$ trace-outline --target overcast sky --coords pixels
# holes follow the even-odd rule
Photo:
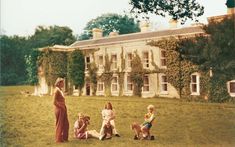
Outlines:
[[[74,34],[80,34],[88,21],[101,15],[105,13],[113,13],[124,14],[124,10],[125,11],[129,12],[131,6],[129,4],[129,0],[1,0],[1,15],[0,19],[1,25],[1,33],[8,35],[16,35],[25,36],[33,34],[35,29],[38,25],[42,25],[47,26],[52,25],[67,26],[72,29]],[[205,12],[203,16],[198,19],[203,23],[207,23],[206,18],[210,16],[221,15],[226,14],[226,6],[225,4],[226,0],[198,0],[205,8]],[[169,18],[164,18],[155,16],[151,17],[152,25],[157,28],[163,28],[168,27],[168,22]],[[188,25],[193,22],[188,21],[185,25]]]

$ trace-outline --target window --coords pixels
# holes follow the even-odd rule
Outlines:
[[[104,82],[98,81],[97,86],[97,91],[99,92],[103,92],[104,90]]]
[[[87,70],[90,66],[90,57],[88,56],[86,56],[85,61],[85,66]]]
[[[111,69],[117,69],[117,56],[118,55],[115,54],[111,55]]]
[[[132,53],[128,53],[127,56],[127,68],[131,68],[132,66]]]
[[[200,90],[199,92],[200,88],[199,90],[200,86],[199,84],[200,82],[199,83],[200,78],[198,73],[194,73],[196,74],[192,74],[191,76],[191,80],[190,87],[192,96],[193,95],[200,95]]]
[[[132,81],[130,76],[127,76],[127,91],[132,91],[133,90],[133,86]]]
[[[166,75],[161,75],[163,76],[160,76],[161,90],[162,93],[163,91],[163,93],[168,91],[167,80],[167,79]]]
[[[118,91],[118,79],[115,75],[115,77],[113,77],[111,87],[112,91]]]
[[[143,67],[148,68],[149,68],[149,53],[147,52],[143,52]]]
[[[235,97],[235,80],[231,80],[233,81],[229,81],[228,84],[228,93],[231,95],[229,96]]]
[[[165,50],[161,50],[160,59],[161,61],[160,62],[161,66],[166,66],[166,51]]]
[[[98,56],[98,64],[99,68],[102,68],[103,67],[103,63],[104,59],[103,61],[103,55],[99,55],[101,56]]]
[[[149,77],[148,76],[144,76],[143,81],[143,91],[145,92],[149,91]]]

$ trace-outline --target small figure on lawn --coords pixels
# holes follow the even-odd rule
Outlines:
[[[112,133],[113,134],[118,137],[120,137],[120,136],[117,132],[115,125],[114,118],[115,120],[115,114],[111,103],[109,101],[105,106],[105,107],[102,111],[102,116],[103,120],[102,125],[100,132],[101,138],[100,136],[100,140],[102,140],[106,138],[106,139],[110,139],[112,137]]]
[[[95,138],[99,138],[100,136],[100,134],[95,130],[89,130],[88,132],[87,127],[90,123],[90,118],[89,116],[85,116],[81,113],[78,113],[78,119],[75,121],[74,126],[74,137],[78,139],[82,139]]]
[[[154,136],[151,136],[150,134],[150,130],[152,126],[152,124],[155,118],[154,111],[154,107],[153,105],[149,105],[147,108],[148,112],[149,113],[145,114],[144,119],[144,124],[143,122],[140,126],[139,124],[135,122],[131,125],[131,129],[134,130],[135,134],[134,139],[136,140],[140,140],[144,139],[149,140],[154,140]]]

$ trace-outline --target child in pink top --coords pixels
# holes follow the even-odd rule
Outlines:
[[[74,126],[74,137],[78,139],[87,139],[92,137],[95,138],[99,138],[100,136],[100,134],[95,130],[89,130],[88,132],[87,127],[89,124],[90,118],[89,116],[85,116],[81,113],[79,113],[78,116],[78,120],[75,121]]]

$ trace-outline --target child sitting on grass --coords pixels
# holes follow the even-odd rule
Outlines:
[[[154,111],[154,107],[153,105],[149,105],[147,108],[148,112],[149,113],[145,114],[144,119],[144,124],[143,122],[140,126],[139,124],[134,122],[131,126],[131,129],[135,131],[135,135],[134,138],[135,140],[144,139],[154,140],[154,136],[150,136],[150,129],[152,126],[152,124],[155,118]],[[142,132],[142,136],[140,135]]]
[[[89,116],[85,116],[81,113],[78,113],[78,118],[74,124],[74,137],[78,139],[87,139],[92,137],[95,138],[99,138],[100,136],[100,134],[95,130],[91,130],[87,131],[87,127],[89,124],[90,118]]]
[[[115,114],[113,110],[112,104],[109,101],[105,106],[105,107],[102,111],[102,116],[103,120],[102,125],[100,132],[101,138],[100,136],[100,140],[103,140],[104,138],[109,139],[113,136],[111,135],[113,134],[118,137],[119,137],[121,136],[117,133],[114,120],[115,118]],[[109,133],[110,132],[109,130],[111,127],[111,132],[112,132],[111,134],[107,135],[108,134],[104,132],[108,132],[104,130],[106,129]]]

